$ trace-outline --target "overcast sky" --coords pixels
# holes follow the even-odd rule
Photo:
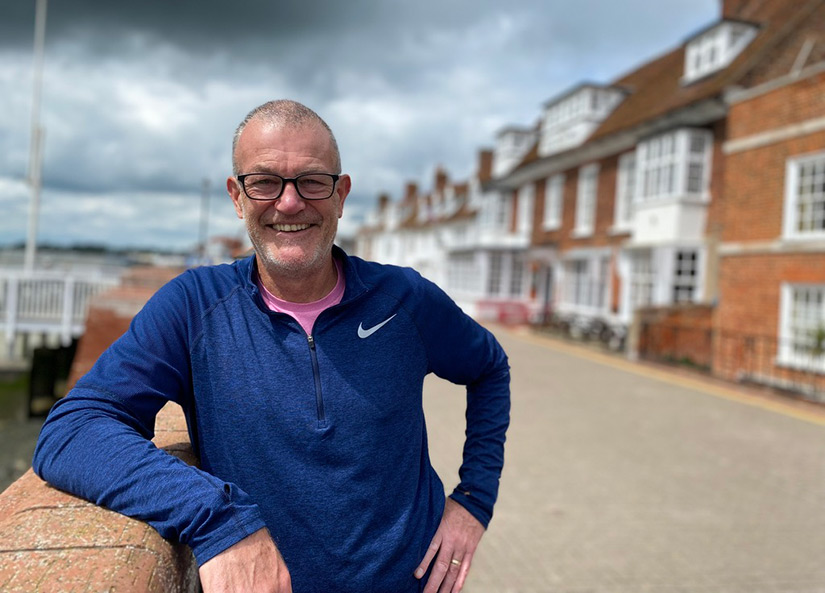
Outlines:
[[[383,191],[397,200],[406,181],[413,180],[428,191],[436,164],[445,166],[453,180],[467,179],[475,168],[478,149],[493,146],[496,132],[506,125],[532,125],[538,118],[544,101],[582,81],[607,82],[683,42],[687,36],[719,18],[719,0],[417,0],[413,2],[370,0],[49,0],[41,120],[46,132],[39,240],[59,244],[85,243],[182,249],[197,242],[203,181],[211,182],[209,233],[239,236],[242,231],[225,191],[233,129],[251,108],[272,98],[294,98],[313,108],[330,124],[339,142],[344,170],[353,176],[353,188],[339,229],[350,235]],[[25,181],[29,157],[35,0],[7,0],[0,7],[0,239],[0,245],[25,240],[30,195]]]

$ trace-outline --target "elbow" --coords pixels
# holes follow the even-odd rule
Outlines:
[[[53,434],[52,436],[49,425],[45,423],[37,440],[32,460],[32,469],[37,476],[46,481],[49,481],[49,460],[55,458],[55,453],[52,449],[51,445],[54,441]]]

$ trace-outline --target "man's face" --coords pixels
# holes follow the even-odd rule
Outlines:
[[[234,177],[227,179],[227,187],[239,218],[243,219],[260,262],[274,278],[281,276],[295,276],[320,270],[329,265],[332,245],[350,186],[349,176],[341,175],[331,198],[324,200],[306,200],[300,197],[292,183],[286,185],[279,199],[271,201],[255,201],[248,198]],[[306,173],[334,173],[334,161],[328,133],[319,125],[296,126],[278,126],[259,119],[254,119],[247,124],[237,142],[236,157],[240,174],[257,173],[271,173],[290,179]]]

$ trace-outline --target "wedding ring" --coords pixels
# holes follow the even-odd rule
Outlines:
[[[451,564],[455,566],[459,566],[461,565],[461,561],[455,558],[454,557],[451,561]]]

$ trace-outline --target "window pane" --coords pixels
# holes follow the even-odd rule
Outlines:
[[[502,260],[502,253],[492,253],[490,257],[490,266],[488,282],[488,294],[492,296],[496,296],[500,294],[501,290]]]
[[[697,194],[701,193],[703,188],[703,166],[698,163],[689,163],[688,170],[687,189],[688,193]]]
[[[825,295],[825,287],[819,286],[812,287],[794,287],[792,295],[788,322],[789,332],[787,337],[789,349],[793,355],[793,361],[797,363],[822,365],[825,358],[822,351],[825,346]]]
[[[802,233],[821,233],[825,228],[825,156],[796,164],[798,177],[794,194],[787,198],[796,201],[794,209],[797,218],[794,225],[796,231]]]
[[[655,278],[656,272],[652,263],[651,251],[643,251],[634,255],[631,261],[631,302],[634,308],[652,304],[655,282]]]
[[[695,301],[696,293],[698,270],[698,253],[694,250],[677,251],[674,271],[673,288],[673,302],[676,303]]]

